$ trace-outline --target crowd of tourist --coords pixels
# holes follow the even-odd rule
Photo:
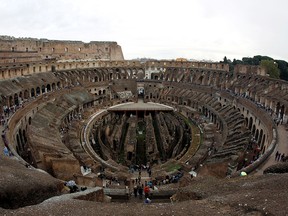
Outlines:
[[[275,154],[275,161],[280,162],[278,161],[282,161],[283,163],[285,156],[285,154],[283,153],[281,154],[278,150]]]

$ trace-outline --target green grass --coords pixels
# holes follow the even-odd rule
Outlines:
[[[161,168],[167,172],[172,172],[176,171],[182,167],[181,165],[174,161],[169,161],[161,165]]]
[[[170,164],[166,169],[167,172],[173,172],[181,168],[181,165],[177,164]]]

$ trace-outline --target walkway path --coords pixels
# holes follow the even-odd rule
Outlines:
[[[141,173],[141,185],[142,183],[145,187],[145,181],[147,181],[147,182],[151,180],[151,176],[150,178],[146,170],[142,170]],[[134,182],[136,182],[135,180],[137,179],[139,175],[139,173],[140,172],[136,171],[132,174],[131,180],[134,180]]]
[[[144,194],[141,196],[137,195],[137,197],[134,196],[133,189],[137,184],[136,183],[136,178],[137,180],[139,176],[139,172],[137,171],[136,171],[132,174],[130,188],[131,195],[130,200],[129,202],[136,203],[144,202]],[[141,173],[141,181],[140,185],[144,184],[143,185],[145,188],[145,182],[148,182],[153,178],[149,177],[149,176],[146,170],[142,170]],[[134,184],[132,182],[133,180]]]
[[[258,171],[253,174],[256,175],[262,175],[264,170],[268,167],[272,165],[280,162],[275,161],[275,155],[277,151],[281,153],[282,154],[284,153],[287,157],[288,155],[288,125],[280,125],[277,127],[278,135],[278,142],[273,152],[263,165],[262,165],[257,169],[255,170]]]
[[[2,137],[1,135],[0,141],[0,157],[3,157],[4,155],[4,147],[5,145]],[[6,117],[5,115],[5,125],[4,127],[1,123],[0,126],[0,132],[1,134],[2,135],[5,129],[7,123],[6,123],[8,118],[9,118],[13,115],[11,114],[10,113],[9,117]]]
[[[3,151],[4,149],[4,143],[2,137],[0,139],[0,157],[3,157],[4,155]],[[1,134],[3,133],[1,132],[5,129],[4,128],[1,124],[0,129]]]

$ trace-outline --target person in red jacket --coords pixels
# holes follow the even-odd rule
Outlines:
[[[149,196],[149,194],[150,190],[148,185],[147,184],[144,188],[145,199],[146,198],[150,197]]]

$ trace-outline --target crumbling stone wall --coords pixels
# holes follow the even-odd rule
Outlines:
[[[124,146],[127,164],[130,165],[132,161],[133,163],[135,159],[135,153],[137,142],[136,127],[137,129],[137,117],[135,116],[130,116],[127,122],[129,123],[128,129],[125,140]]]
[[[124,59],[121,47],[115,42],[100,42],[94,41],[87,43],[80,41],[70,41],[50,40],[46,39],[24,38],[19,38],[0,36],[0,63],[28,62],[46,59],[68,60],[73,59],[79,60],[82,59],[94,59],[117,60],[122,60]]]
[[[152,116],[151,114],[144,116],[145,125],[146,123],[146,138],[145,136],[146,143],[147,161],[151,161],[158,160],[159,158],[159,154],[157,146],[157,142],[156,141],[154,129],[152,120]]]

